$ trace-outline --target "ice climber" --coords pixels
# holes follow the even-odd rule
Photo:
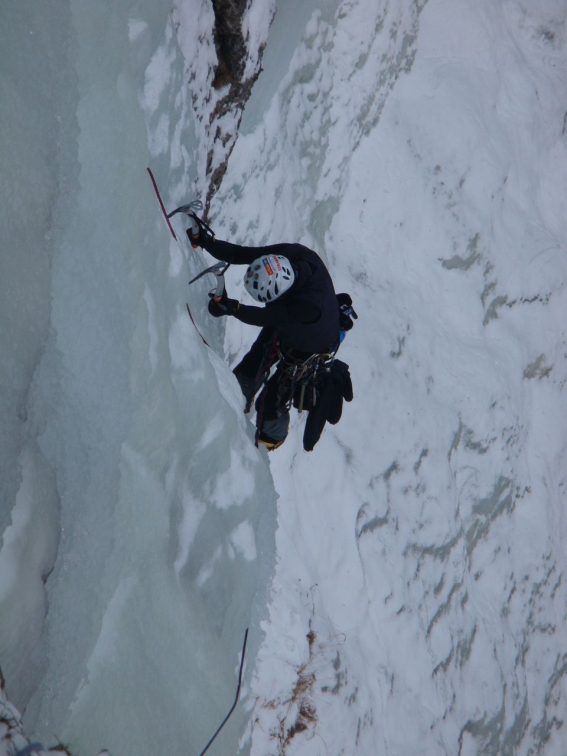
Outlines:
[[[256,401],[256,441],[271,450],[280,446],[288,435],[291,405],[309,411],[304,437],[304,449],[311,450],[317,442],[326,422],[336,423],[341,416],[343,399],[350,401],[353,397],[348,365],[333,358],[345,331],[352,327],[351,316],[356,318],[350,296],[345,294],[336,295],[329,272],[319,255],[301,244],[284,243],[261,247],[247,247],[216,239],[201,225],[198,236],[187,233],[194,246],[200,246],[221,262],[247,266],[243,284],[251,297],[265,306],[250,306],[228,297],[225,292],[218,301],[209,300],[208,310],[214,317],[231,316],[246,324],[262,328],[257,339],[233,372],[239,383],[246,400],[246,412],[250,409],[258,391],[264,387]]]

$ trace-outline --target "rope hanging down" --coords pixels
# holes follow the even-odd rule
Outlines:
[[[240,692],[246,645],[247,643],[248,627],[245,632],[238,679],[238,684],[234,702],[230,710],[205,747],[198,756],[204,756],[204,755],[219,733],[226,723],[236,707],[239,697]]]

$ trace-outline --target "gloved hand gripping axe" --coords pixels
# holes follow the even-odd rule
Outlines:
[[[188,216],[190,220],[190,227],[186,232],[192,246],[195,250],[199,245],[199,238],[202,232],[214,239],[214,233],[208,225],[200,218],[195,213],[203,211],[203,203],[199,200],[194,200],[188,204],[180,206],[167,215],[168,219],[178,213],[182,213]]]
[[[230,263],[219,262],[214,265],[209,267],[201,272],[189,282],[190,285],[208,273],[214,274],[217,278],[216,287],[209,292],[209,296],[214,302],[219,303],[226,297],[226,289],[224,277],[226,270],[230,267]]]
[[[194,249],[200,246],[198,242],[200,236],[202,232],[214,238],[214,233],[206,223],[196,215],[196,212],[200,212],[204,209],[201,200],[194,200],[187,204],[179,207],[166,216],[170,218],[178,213],[182,213],[188,216],[191,224],[189,229],[187,229],[187,235]],[[226,298],[226,289],[224,275],[231,263],[219,262],[202,271],[189,282],[189,285],[198,280],[206,274],[211,273],[215,275],[217,279],[216,287],[209,292],[209,296],[213,302],[219,303]]]

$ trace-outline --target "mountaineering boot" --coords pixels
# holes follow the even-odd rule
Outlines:
[[[268,420],[264,419],[261,425],[257,430],[256,439],[257,443],[261,443],[270,451],[277,449],[283,444],[287,437],[289,429],[289,423],[290,419],[289,412],[279,413],[277,417]]]

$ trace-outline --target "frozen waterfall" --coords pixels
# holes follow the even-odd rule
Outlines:
[[[185,63],[177,41],[171,3],[57,2],[44,7],[9,0],[1,10],[4,120],[1,131],[4,247],[2,254],[2,434],[3,546],[0,556],[0,653],[10,699],[25,713],[24,725],[49,746],[58,738],[86,755],[106,747],[116,754],[156,751],[166,740],[173,752],[195,752],[207,742],[234,696],[235,672],[245,629],[251,625],[249,653],[253,660],[274,557],[275,495],[267,464],[251,443],[253,435],[224,362],[202,342],[186,313],[187,280],[204,261],[195,254],[189,269],[182,249],[170,239],[145,169],[151,163],[168,200],[174,183],[183,180],[187,189],[195,177],[182,158],[199,148],[188,112]],[[220,329],[195,308],[200,329],[221,355]],[[196,4],[197,21],[211,37],[207,3]],[[228,741],[239,731],[238,712]],[[195,295],[205,300],[204,287]]]
[[[215,744],[215,753],[249,752],[255,756],[404,755],[562,756],[567,692],[566,410],[567,360],[567,12],[563,0],[249,0],[241,30],[250,50],[243,75],[252,83],[265,42],[262,70],[241,115],[212,84],[216,60],[213,6],[208,0],[74,0],[35,4],[27,0],[4,0],[0,14],[3,117],[0,124],[3,247],[0,260],[1,365],[0,659],[9,698],[23,713],[25,733],[49,746],[60,740],[81,756],[107,748],[115,756],[167,750],[196,756],[232,703],[244,630],[251,631],[241,704]],[[205,310],[208,283],[186,284],[209,260],[184,246],[183,222],[174,218],[179,245],[168,232],[146,173],[150,165],[169,209],[196,196],[211,199],[207,218],[219,237],[251,245],[298,240],[324,255],[338,290],[351,292],[360,318],[339,353],[351,365],[356,399],[310,455],[301,450],[302,419],[294,414],[289,440],[270,457],[253,446],[253,428],[229,369],[252,342],[254,331],[232,319],[213,321]],[[244,300],[240,270],[229,270],[229,294]]]

